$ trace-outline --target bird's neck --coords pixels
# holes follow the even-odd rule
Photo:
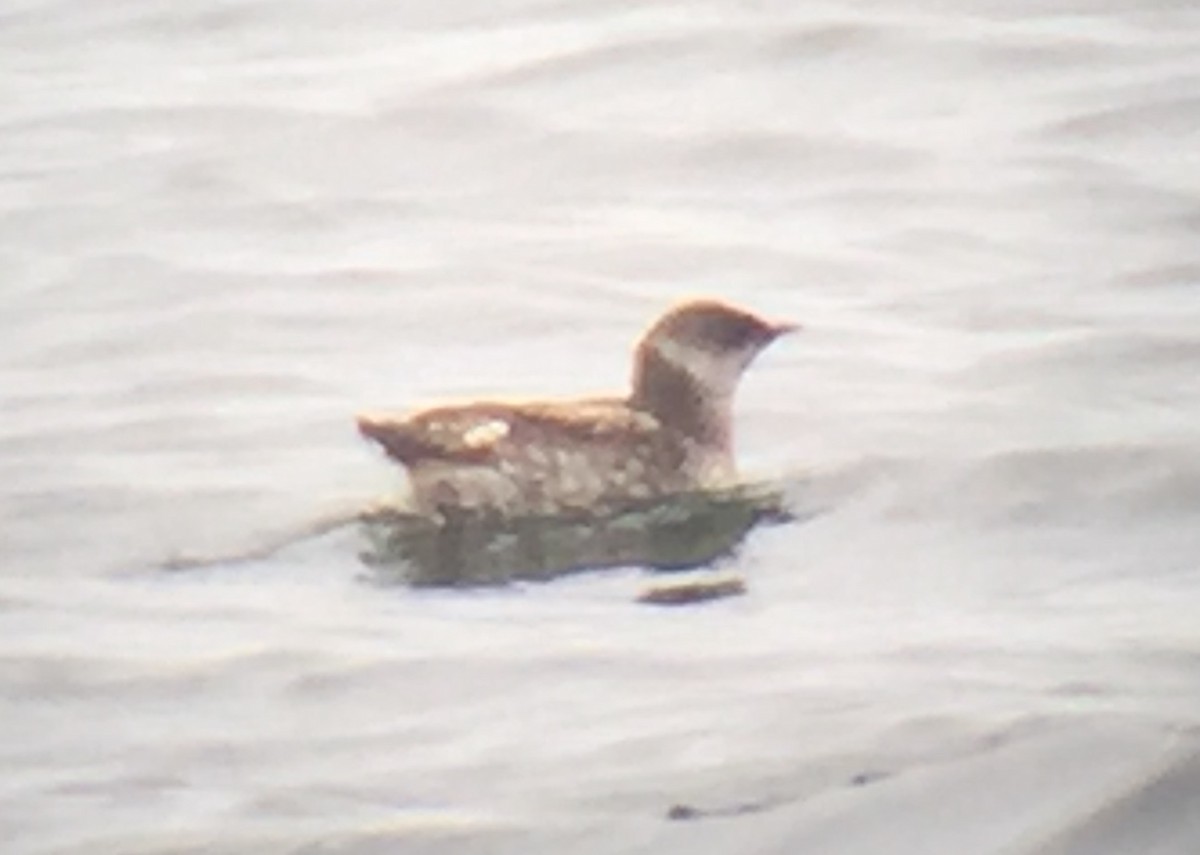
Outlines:
[[[636,356],[630,404],[634,407],[650,413],[663,425],[681,433],[722,458],[732,453],[732,400],[737,371],[730,380],[730,372],[716,371],[702,359],[690,360],[684,355],[651,343],[643,343]]]

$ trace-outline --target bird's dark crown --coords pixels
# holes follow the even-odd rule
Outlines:
[[[781,334],[793,328],[790,324],[774,324],[743,310],[714,300],[700,300],[682,304],[669,311],[653,325],[644,337],[643,342],[671,340],[680,344],[699,347],[714,353],[729,351],[760,350]]]

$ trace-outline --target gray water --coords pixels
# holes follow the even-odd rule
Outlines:
[[[1148,764],[1195,756],[1200,736],[1200,12],[1190,3],[1117,0],[760,3],[317,0],[10,0],[0,12],[0,831],[7,852],[703,851],[1030,852],[1096,806],[1055,777],[1110,761],[1114,793],[1136,790]],[[739,458],[748,474],[798,473],[827,512],[805,523],[759,530],[723,569],[747,580],[746,597],[670,612],[634,603],[647,578],[637,567],[473,593],[380,588],[364,573],[353,528],[303,541],[264,560],[165,573],[179,556],[236,555],[403,489],[402,477],[354,435],[353,412],[488,395],[562,395],[622,387],[632,340],[675,299],[713,295],[806,327],[756,363],[737,400]],[[953,775],[996,745],[1014,745],[1007,788],[982,770],[965,789]],[[690,823],[665,819],[672,804],[728,814]],[[954,801],[982,782],[997,800],[987,808]]]

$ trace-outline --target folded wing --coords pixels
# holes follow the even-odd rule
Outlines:
[[[630,408],[616,398],[565,403],[479,404],[431,409],[407,416],[361,414],[357,419],[358,429],[363,436],[378,443],[390,457],[409,467],[432,461],[469,464],[487,464],[498,460],[516,446],[628,442],[637,438],[650,438],[659,426],[653,416]]]

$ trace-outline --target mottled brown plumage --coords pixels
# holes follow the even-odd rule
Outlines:
[[[547,514],[727,484],[733,480],[731,409],[738,378],[760,350],[793,326],[769,323],[744,311],[713,301],[696,301],[672,309],[645,334],[635,353],[632,389],[629,397],[529,402],[485,402],[434,408],[403,417],[360,415],[358,429],[408,469],[416,508],[424,513],[453,508],[491,509],[508,514]]]

